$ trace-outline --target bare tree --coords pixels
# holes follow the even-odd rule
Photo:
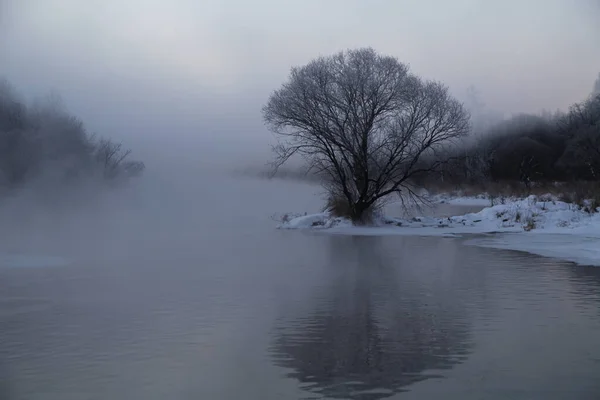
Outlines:
[[[346,201],[349,217],[356,222],[365,222],[378,201],[391,194],[412,193],[409,183],[413,176],[434,170],[444,162],[438,155],[449,142],[468,133],[469,127],[469,114],[460,103],[449,94],[447,87],[438,82],[423,80],[409,73],[408,67],[392,57],[380,55],[370,48],[342,52],[328,57],[321,57],[301,67],[293,68],[288,81],[278,90],[273,93],[263,109],[264,121],[280,140],[274,148],[275,155],[274,168],[278,167],[295,155],[303,156],[310,168],[325,177],[325,184],[331,197]]]
[[[592,96],[600,96],[600,75],[599,73],[598,77],[595,82],[594,85],[592,92]]]
[[[137,176],[141,174],[144,169],[144,164],[139,161],[133,161],[127,160],[131,153],[131,149],[127,149],[123,148],[122,144],[114,142],[108,139],[102,138],[96,143],[94,153],[95,159],[102,169],[103,177],[106,179],[111,180],[123,175],[128,176]]]

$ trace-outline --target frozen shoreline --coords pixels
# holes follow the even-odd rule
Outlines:
[[[367,236],[392,235],[435,236],[459,236],[494,233],[494,235],[483,238],[472,238],[465,244],[528,252],[543,256],[556,258],[581,264],[600,266],[600,212],[591,213],[578,206],[547,197],[530,196],[525,199],[509,201],[492,207],[489,199],[481,198],[435,198],[436,203],[469,206],[488,206],[478,212],[449,217],[430,217],[396,218],[381,216],[372,227],[355,226],[346,219],[333,217],[326,213],[295,216],[288,216],[277,228],[284,229],[302,229],[317,230],[324,233]]]

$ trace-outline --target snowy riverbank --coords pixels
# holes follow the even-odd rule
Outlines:
[[[485,207],[481,211],[458,216],[446,217],[421,217],[405,218],[379,217],[373,227],[354,226],[347,219],[331,217],[328,213],[294,216],[287,216],[278,227],[282,229],[312,229],[334,234],[365,235],[414,235],[437,236],[459,236],[467,234],[497,234],[490,237],[472,239],[466,243],[490,247],[518,250],[571,261],[583,264],[600,265],[600,212],[592,213],[576,205],[563,202],[554,199],[531,196],[525,199],[508,201],[503,204]],[[436,202],[459,205],[491,205],[490,199],[482,198],[437,198]]]

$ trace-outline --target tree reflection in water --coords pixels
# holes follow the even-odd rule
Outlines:
[[[465,359],[470,350],[470,328],[463,300],[452,291],[451,279],[439,279],[426,271],[415,272],[423,261],[414,256],[424,251],[435,252],[431,245],[411,239],[403,240],[405,248],[391,238],[363,237],[331,237],[331,276],[321,287],[314,299],[314,309],[305,316],[292,316],[302,312],[291,310],[277,322],[271,351],[275,364],[290,370],[289,376],[299,380],[305,389],[330,398],[383,399],[403,390],[407,385],[439,375],[439,370],[448,369]],[[450,264],[457,259],[443,250],[442,263]],[[425,257],[425,264],[437,258]]]

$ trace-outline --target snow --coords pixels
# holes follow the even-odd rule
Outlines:
[[[289,214],[284,217],[284,222],[279,227],[283,229],[305,229],[309,228],[318,229],[327,229],[336,226],[341,226],[349,228],[352,227],[352,223],[347,219],[331,217],[329,213],[325,212],[322,213],[298,216],[290,216]]]
[[[489,237],[472,239],[465,242],[466,245],[473,245],[483,247],[521,251],[548,257],[560,259],[583,265],[591,265],[600,266],[600,238],[572,234],[568,235],[547,233],[543,235],[532,235],[529,233],[518,233],[514,234],[506,234],[496,235]]]
[[[443,199],[437,202],[458,205],[473,205],[485,203],[489,206],[478,212],[449,217],[430,217],[396,218],[379,216],[372,226],[354,226],[349,220],[330,216],[328,212],[323,213],[297,216],[287,216],[280,225],[280,229],[315,229],[334,234],[361,235],[407,235],[430,236],[457,236],[461,235],[495,233],[492,237],[472,239],[467,244],[523,251],[544,256],[553,257],[588,265],[600,265],[600,207],[593,214],[576,205],[563,202],[547,196],[543,197],[530,196],[524,199],[505,201],[505,204],[490,206],[490,200],[479,197],[470,197]]]

